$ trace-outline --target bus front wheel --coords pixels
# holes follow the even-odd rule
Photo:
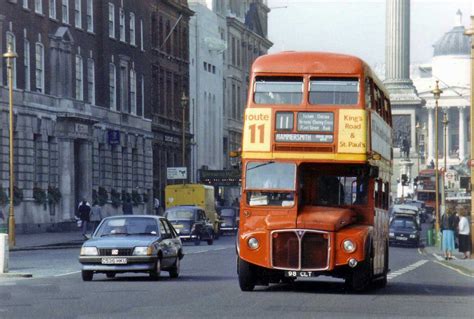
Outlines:
[[[245,261],[242,259],[238,258],[238,272],[239,284],[242,291],[251,291],[255,288],[256,280],[255,268],[249,263]]]
[[[373,259],[371,255],[371,251],[370,250],[366,252],[366,256],[364,260],[358,265],[348,273],[345,279],[345,284],[348,289],[355,292],[362,292],[368,289],[372,281],[373,277],[373,266],[372,268]]]

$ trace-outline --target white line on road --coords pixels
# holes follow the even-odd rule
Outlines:
[[[61,274],[54,275],[54,277],[60,277],[69,275],[79,273],[82,271],[75,271],[73,272],[72,272]]]
[[[444,259],[442,257],[435,253],[432,254],[438,261],[442,261]]]
[[[391,280],[399,276],[407,273],[411,271],[412,271],[428,262],[428,260],[420,260],[420,261],[396,271],[389,274],[388,274],[387,278],[390,280]]]
[[[469,274],[464,272],[459,269],[458,269],[446,264],[446,263],[441,262],[437,261],[435,261],[436,263],[441,265],[447,268],[455,271],[462,275],[469,277],[474,278],[474,275]]]

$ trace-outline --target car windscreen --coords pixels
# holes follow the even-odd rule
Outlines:
[[[231,217],[235,216],[235,211],[232,209],[222,209],[220,212],[221,216],[224,217]]]
[[[145,234],[156,235],[158,232],[158,226],[156,221],[154,218],[140,217],[124,217],[122,218],[117,218],[107,219],[102,222],[97,230],[94,235],[94,237],[110,236],[115,235],[126,235]]]
[[[409,229],[416,230],[416,225],[414,221],[410,219],[400,218],[395,218],[391,223],[390,228],[397,229]]]
[[[194,211],[192,210],[188,210],[185,209],[181,210],[177,210],[167,211],[164,216],[170,220],[193,220],[194,218]]]

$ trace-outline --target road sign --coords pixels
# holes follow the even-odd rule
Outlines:
[[[167,179],[173,180],[180,179],[187,179],[187,167],[168,167],[167,170]]]

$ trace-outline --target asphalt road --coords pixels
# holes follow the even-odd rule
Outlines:
[[[108,279],[103,275],[96,275],[93,282],[83,282],[79,273],[80,267],[77,261],[78,249],[48,250],[25,252],[14,252],[10,257],[11,268],[34,273],[33,279],[0,279],[0,318],[225,318],[229,317],[254,318],[402,318],[410,317],[471,318],[474,311],[474,279],[463,275],[439,265],[434,259],[413,248],[391,248],[390,277],[388,286],[384,289],[373,290],[362,294],[353,294],[345,291],[342,280],[322,277],[308,281],[298,281],[293,285],[275,285],[268,287],[257,287],[256,291],[243,293],[239,289],[235,267],[235,251],[233,247],[233,237],[226,237],[214,242],[213,246],[202,245],[198,247],[187,245],[182,263],[182,275],[177,279],[170,279],[165,272],[159,281],[150,281],[148,276],[122,274],[113,279]]]

